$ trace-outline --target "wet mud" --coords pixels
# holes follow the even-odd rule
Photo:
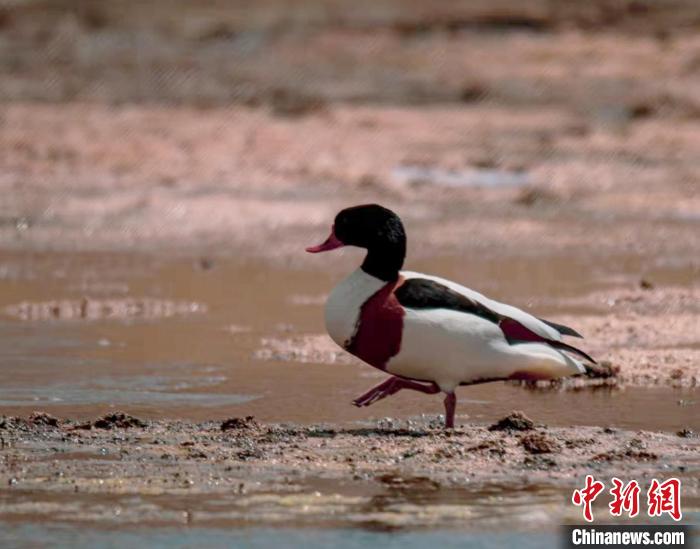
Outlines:
[[[562,521],[581,519],[568,503],[571,491],[587,473],[604,480],[612,476],[642,479],[673,475],[683,479],[685,513],[693,516],[700,503],[698,439],[694,433],[667,434],[596,427],[552,427],[533,421],[519,411],[490,426],[470,424],[446,432],[433,421],[363,423],[347,427],[320,425],[266,424],[249,417],[197,424],[179,421],[144,421],[124,413],[114,413],[86,422],[59,419],[41,412],[24,418],[6,417],[0,420],[0,480],[5,487],[0,493],[0,520],[7,522],[31,520],[121,524],[254,525],[359,526],[382,529],[432,527],[491,528],[507,517],[512,525],[551,529]]]

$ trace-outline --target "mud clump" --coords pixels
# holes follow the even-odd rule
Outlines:
[[[59,419],[47,413],[43,412],[34,412],[29,416],[28,421],[29,423],[35,426],[52,427],[59,427]]]
[[[466,449],[470,452],[484,452],[490,454],[503,457],[506,453],[506,449],[502,441],[487,440]]]
[[[18,417],[8,416],[0,417],[0,430],[12,431],[19,430],[28,430],[28,424],[27,420]]]
[[[15,417],[11,416],[5,417],[6,416],[0,417],[0,430],[15,431],[30,431],[36,427],[46,427],[57,428],[61,425],[59,419],[44,412],[35,411],[27,418]]]
[[[658,455],[652,452],[641,450],[629,449],[624,451],[614,450],[598,454],[591,458],[591,462],[607,462],[631,460],[640,461],[654,461],[658,459]]]
[[[639,282],[639,287],[644,290],[650,290],[654,289],[655,285],[653,283],[646,279],[642,278]]]
[[[592,445],[596,443],[596,439],[592,438],[573,438],[565,441],[564,442],[565,447],[569,449],[585,448]]]
[[[246,416],[245,418],[241,418],[235,417],[224,420],[221,424],[221,430],[224,431],[258,430],[260,426],[253,416]]]
[[[532,433],[522,437],[520,441],[524,449],[531,454],[545,454],[558,452],[561,449],[558,443],[554,440],[550,438],[543,433]]]
[[[608,361],[602,361],[597,364],[587,364],[585,376],[591,379],[608,379],[617,377],[620,371],[620,367]]]
[[[669,379],[674,380],[679,380],[683,378],[685,374],[684,370],[681,368],[676,368],[669,373]]]
[[[528,431],[534,429],[534,422],[521,411],[514,411],[510,414],[489,427],[489,431]]]
[[[550,457],[542,455],[529,455],[524,458],[523,464],[527,467],[535,469],[549,469],[557,466],[556,461]]]
[[[266,455],[261,449],[257,448],[247,448],[237,452],[236,457],[240,460],[244,461],[265,459]]]
[[[143,428],[147,426],[145,422],[128,414],[121,412],[115,412],[113,413],[107,414],[93,422],[91,426],[97,429],[134,428]]]

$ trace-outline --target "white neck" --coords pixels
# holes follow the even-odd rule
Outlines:
[[[338,284],[331,293],[326,303],[325,312],[325,322],[328,333],[337,344],[346,348],[354,336],[357,328],[361,307],[370,297],[387,283],[371,275],[358,268]]]

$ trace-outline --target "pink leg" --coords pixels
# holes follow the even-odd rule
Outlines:
[[[445,410],[445,428],[454,428],[454,422],[456,403],[456,396],[454,392],[448,392],[444,400]]]
[[[428,385],[394,376],[373,388],[353,401],[354,405],[359,407],[368,406],[386,397],[394,394],[403,389],[410,389],[429,394],[435,394],[441,391],[436,384],[432,383]]]

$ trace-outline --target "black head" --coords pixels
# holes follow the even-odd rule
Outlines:
[[[330,237],[322,244],[306,250],[313,253],[330,250],[346,245],[359,247],[367,249],[368,253],[362,267],[365,272],[384,280],[395,280],[403,264],[406,248],[406,235],[400,218],[391,210],[375,204],[357,206],[345,209],[337,214]]]
[[[405,244],[406,238],[402,222],[396,214],[388,209],[375,204],[357,206],[345,209],[337,214],[334,224],[334,232],[337,238],[346,245],[350,245],[370,249]]]

